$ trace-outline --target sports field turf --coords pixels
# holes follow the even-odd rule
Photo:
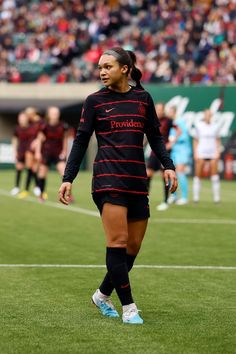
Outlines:
[[[135,301],[142,312],[145,324],[141,326],[123,325],[120,319],[110,319],[102,317],[95,307],[90,304],[90,297],[104,275],[105,268],[88,266],[104,265],[105,242],[100,219],[97,215],[90,215],[87,210],[97,211],[90,197],[90,174],[82,172],[74,185],[75,203],[67,208],[60,208],[56,201],[60,179],[54,172],[50,172],[48,184],[49,201],[42,205],[33,197],[23,201],[9,196],[14,177],[13,171],[0,171],[0,354],[56,354],[79,353],[103,354],[110,353],[161,353],[172,354],[214,353],[231,354],[236,353],[236,182],[222,182],[222,204],[214,205],[211,200],[211,189],[209,181],[204,181],[201,202],[197,206],[192,203],[186,206],[173,206],[165,212],[156,212],[155,207],[162,194],[160,178],[156,176],[152,186],[150,201],[152,214],[143,247],[136,263],[139,267],[134,268],[131,273],[131,279]],[[120,312],[120,307],[115,293],[112,297]],[[60,267],[50,267],[50,265],[65,265]],[[33,265],[29,267],[22,267],[18,265]],[[38,265],[49,265],[42,268]],[[83,268],[77,265],[87,265]]]

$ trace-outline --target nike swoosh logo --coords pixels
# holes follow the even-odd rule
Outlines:
[[[112,108],[110,109],[106,109],[105,112],[108,113],[115,109],[116,108]]]

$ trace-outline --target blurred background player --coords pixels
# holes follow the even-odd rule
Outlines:
[[[169,117],[173,120],[173,124],[178,127],[178,130],[171,128],[169,137],[169,141],[171,145],[171,151],[170,155],[175,165],[178,178],[179,184],[178,192],[173,193],[168,199],[168,203],[171,204],[175,202],[178,205],[183,205],[188,203],[188,186],[187,171],[187,167],[191,162],[191,142],[187,127],[184,119],[176,116],[176,107],[171,107],[168,113]],[[181,194],[180,199],[178,196],[179,192]]]
[[[17,195],[20,191],[20,187],[22,175],[22,173],[25,167],[25,160],[26,152],[28,148],[30,143],[29,126],[29,121],[27,116],[24,112],[20,112],[18,116],[18,123],[15,129],[14,135],[12,139],[13,150],[15,158],[15,170],[16,168],[15,184],[14,188],[10,192],[13,196]]]
[[[162,166],[159,160],[152,150],[149,157],[147,161],[147,169],[146,169],[148,180],[148,190],[150,190],[150,187],[151,181],[155,173],[155,172],[160,171],[162,176],[164,193],[164,202],[157,206],[157,210],[162,211],[166,210],[168,208],[168,204],[167,202],[169,194],[169,187],[167,186],[163,177],[163,171]],[[156,112],[159,119],[161,125],[160,128],[161,133],[165,142],[167,151],[170,152],[170,144],[168,140],[170,130],[173,126],[173,120],[169,119],[165,114],[165,107],[164,103],[160,102],[155,105]]]
[[[43,201],[47,199],[47,195],[45,191],[46,181],[47,176],[49,169],[51,165],[55,165],[57,170],[62,177],[64,173],[68,145],[67,140],[67,127],[64,123],[60,121],[60,111],[58,107],[51,106],[47,110],[46,117],[46,121],[42,127],[37,139],[36,150],[37,150],[36,157],[40,162],[38,174],[38,182],[40,190],[40,200]]]
[[[27,107],[24,112],[27,117],[29,124],[28,128],[29,142],[25,154],[25,164],[27,169],[27,173],[25,185],[25,188],[18,196],[19,199],[25,199],[29,194],[30,186],[33,179],[35,183],[34,192],[35,195],[39,196],[40,192],[38,185],[37,175],[37,171],[39,166],[39,161],[37,161],[35,154],[36,148],[35,144],[37,143],[37,137],[40,130],[42,126],[42,119],[37,111],[34,107]]]
[[[220,179],[218,169],[218,162],[220,157],[220,153],[221,141],[219,135],[219,128],[217,124],[213,122],[212,117],[212,112],[207,108],[204,112],[204,120],[195,123],[195,127],[194,150],[194,165],[195,175],[193,179],[193,198],[194,202],[198,202],[200,193],[201,184],[200,180],[202,176],[204,165],[205,163],[209,163],[211,180],[212,185],[213,199],[215,203],[220,202]]]

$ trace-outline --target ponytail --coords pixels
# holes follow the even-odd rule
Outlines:
[[[129,55],[132,61],[132,66],[130,75],[133,81],[134,80],[136,83],[136,87],[141,89],[144,90],[144,89],[140,82],[142,77],[142,72],[135,66],[136,62],[136,56],[134,52],[129,50],[127,50],[127,52]]]
[[[119,47],[115,47],[105,51],[103,54],[111,55],[114,56],[121,66],[122,65],[128,65],[128,69],[127,76],[130,72],[130,75],[131,79],[135,81],[137,89],[138,88],[144,90],[140,82],[142,75],[141,71],[135,66],[136,62],[136,56],[134,52],[129,50],[124,50],[123,48]]]

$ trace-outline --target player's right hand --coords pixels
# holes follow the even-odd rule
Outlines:
[[[72,184],[69,182],[63,182],[59,189],[58,193],[59,195],[59,201],[64,204],[67,205],[68,205],[70,200],[72,189]]]

